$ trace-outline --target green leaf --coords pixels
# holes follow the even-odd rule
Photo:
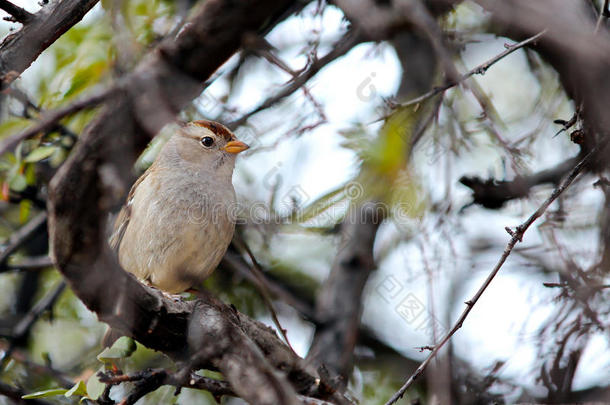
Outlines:
[[[26,162],[31,163],[40,161],[45,159],[51,156],[55,151],[57,147],[51,146],[41,146],[32,151],[28,155],[24,160]]]
[[[49,162],[50,166],[54,168],[58,167],[64,162],[67,157],[68,153],[65,149],[61,148],[56,148],[54,152],[51,156]]]
[[[72,82],[69,89],[64,93],[64,98],[69,98],[79,93],[83,90],[91,85],[99,82],[101,77],[106,71],[108,66],[107,61],[103,60],[89,65],[76,70],[71,78]]]
[[[32,399],[48,397],[53,396],[63,395],[69,391],[67,389],[59,388],[53,388],[55,389],[51,389],[35,392],[30,394],[24,395],[20,398],[25,399]]]
[[[24,225],[27,221],[30,215],[32,204],[33,203],[29,200],[25,200],[25,199],[19,202],[19,223]]]
[[[25,129],[30,125],[31,125],[31,121],[24,118],[12,117],[5,120],[5,121],[0,124],[0,138],[14,134],[20,132]]]
[[[74,396],[88,396],[87,391],[87,387],[83,381],[82,380],[77,383],[69,390],[63,394],[67,397]]]
[[[9,184],[10,189],[14,191],[19,192],[23,191],[27,187],[27,183],[25,175],[21,174],[16,174],[10,179]]]
[[[94,375],[90,376],[87,382],[86,387],[88,394],[89,398],[93,400],[97,400],[102,394],[106,387],[106,384],[102,383],[99,379],[96,372]],[[104,371],[103,365],[97,372]]]
[[[33,186],[36,185],[36,170],[35,165],[29,164],[31,165],[26,165],[24,174],[26,178],[26,183]]]
[[[340,186],[330,191],[307,205],[294,214],[291,219],[300,223],[304,223],[322,215],[332,208],[336,206],[345,200],[344,186]],[[337,220],[338,218],[331,218],[331,220]]]
[[[97,357],[98,360],[104,363],[114,362],[116,359],[120,359],[128,357],[135,351],[137,347],[135,342],[133,339],[123,336],[116,341],[110,348],[107,348],[103,351]]]

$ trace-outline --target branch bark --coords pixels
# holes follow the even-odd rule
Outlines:
[[[576,1],[567,3],[554,0],[544,0],[533,2],[525,0],[514,0],[501,2],[488,0],[477,0],[477,3],[490,13],[495,24],[494,29],[497,33],[519,41],[544,29],[548,29],[545,35],[539,39],[532,47],[558,72],[565,91],[574,101],[577,108],[581,107],[585,133],[584,153],[589,152],[599,140],[608,136],[610,132],[610,118],[605,107],[610,104],[610,83],[607,79],[607,74],[610,69],[610,32],[606,29],[596,30],[596,18],[593,14],[589,5],[584,1]],[[608,161],[601,157],[589,167],[593,171],[607,167]]]
[[[33,18],[33,14],[30,13],[24,9],[6,0],[0,0],[0,8],[9,14],[10,14],[11,18],[18,22],[25,24],[29,22]]]
[[[39,55],[69,29],[81,20],[88,11],[96,4],[99,0],[61,0],[53,3],[22,21],[14,13],[13,15],[17,20],[25,24],[22,29],[5,37],[0,46],[0,90],[4,89],[23,73]]]
[[[486,208],[495,209],[501,208],[505,203],[511,200],[526,197],[534,186],[547,183],[558,184],[561,180],[574,166],[578,162],[579,156],[569,159],[551,168],[526,176],[521,176],[509,181],[501,181],[493,179],[484,180],[478,177],[463,176],[459,182],[471,189],[473,193],[473,203],[478,204]]]
[[[407,380],[399,390],[387,401],[385,405],[391,405],[397,402],[404,394],[408,388],[412,386],[418,377],[420,377],[428,365],[437,355],[441,349],[463,325],[464,322],[476,304],[487,289],[512,252],[517,243],[522,242],[524,235],[534,222],[542,216],[548,208],[572,183],[585,168],[597,157],[596,155],[607,153],[607,142],[596,147],[579,162],[553,191],[549,197],[541,204],[537,210],[526,219],[523,223],[516,227],[514,231],[507,227],[505,228],[511,237],[506,246],[502,255],[483,283],[476,292],[471,299],[465,302],[466,306],[463,311],[450,330],[442,337],[438,343],[434,345],[430,353],[417,369]]]
[[[339,389],[344,389],[353,366],[354,349],[357,342],[362,308],[362,293],[364,286],[375,266],[373,255],[373,246],[377,230],[383,219],[371,201],[351,208],[341,226],[341,245],[328,279],[324,284],[316,302],[316,318],[319,322],[308,357],[314,363],[324,365],[338,384]]]

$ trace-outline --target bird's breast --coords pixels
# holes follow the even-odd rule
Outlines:
[[[230,181],[218,185],[211,181],[194,177],[187,179],[158,176],[140,184],[134,195],[132,206],[132,216],[119,251],[119,258],[125,269],[165,291],[172,292],[182,291],[203,280],[216,268],[232,238],[235,224],[235,194]]]

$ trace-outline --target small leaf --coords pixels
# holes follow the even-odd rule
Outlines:
[[[56,149],[50,158],[49,163],[51,167],[56,168],[60,166],[65,160],[67,157],[68,153],[65,149],[61,148],[56,148]]]
[[[24,225],[27,221],[30,215],[32,204],[33,203],[29,200],[25,200],[25,199],[19,202],[19,223]]]
[[[102,383],[96,373],[91,375],[87,381],[86,388],[90,399],[97,400],[102,394],[106,388],[106,384]],[[104,371],[103,365],[97,372]]]
[[[32,399],[48,397],[53,396],[63,395],[69,391],[67,389],[59,388],[53,388],[55,389],[51,389],[35,392],[30,394],[24,395],[20,398],[25,399]]]
[[[84,382],[82,380],[77,383],[69,390],[63,394],[67,397],[74,396],[88,396],[87,392],[87,388]]]
[[[45,159],[51,156],[55,151],[57,147],[51,146],[42,146],[35,149],[31,152],[28,155],[23,161],[31,163],[40,161]]]
[[[0,125],[0,138],[4,138],[6,136],[20,132],[26,129],[30,124],[31,126],[31,121],[27,119],[15,117],[11,117],[3,121]]]
[[[99,82],[104,73],[106,72],[108,65],[106,60],[101,60],[94,63],[75,69],[71,78],[71,82],[70,86],[64,95],[64,98],[69,98],[74,96],[81,92],[92,84]]]
[[[36,185],[36,170],[35,165],[29,164],[31,165],[26,165],[25,169],[26,183],[33,186]]]
[[[98,360],[104,363],[108,363],[118,359],[129,357],[137,348],[135,341],[133,339],[123,336],[116,341],[110,348],[107,348],[103,351],[97,357]]]
[[[27,187],[27,183],[25,175],[21,174],[16,174],[10,179],[9,184],[10,189],[14,191],[19,192],[23,191]]]

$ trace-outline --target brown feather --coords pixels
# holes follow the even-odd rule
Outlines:
[[[153,170],[154,162],[134,183],[130,190],[125,204],[121,209],[115,221],[113,232],[109,240],[110,247],[115,251],[116,251],[117,253],[131,217],[131,208],[130,204],[138,186],[148,175]]]

